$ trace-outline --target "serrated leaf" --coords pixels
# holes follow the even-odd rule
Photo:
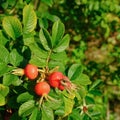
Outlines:
[[[45,50],[50,50],[52,47],[51,38],[49,32],[45,29],[41,29],[39,33],[39,35],[41,43],[43,46]]]
[[[68,73],[68,77],[72,80],[74,80],[78,78],[79,78],[79,77],[81,74],[83,70],[81,65],[79,64],[73,64],[69,69]]]
[[[17,97],[17,102],[20,103],[22,103],[30,100],[33,99],[34,96],[27,92],[25,92],[21,94]]]
[[[40,48],[42,47],[40,47],[36,44],[31,44],[29,45],[31,52],[31,58],[29,62],[36,65],[40,67],[45,67],[46,65],[46,61],[48,54],[49,53],[44,50]]]
[[[42,111],[42,116],[41,120],[54,120],[53,110],[44,104],[43,104],[41,109]]]
[[[60,99],[61,100],[52,100],[54,101],[50,100],[52,101],[47,101],[45,104],[46,106],[54,110],[58,109],[62,104],[64,102]]]
[[[0,106],[2,106],[6,104],[5,97],[4,96],[0,94]]]
[[[3,62],[8,64],[9,60],[9,53],[7,49],[2,45],[0,45],[0,51],[3,51],[1,52],[0,53],[0,60],[4,61]]]
[[[64,24],[59,20],[57,21],[53,24],[52,31],[52,42],[55,47],[58,42],[59,44],[59,42],[62,38],[64,34],[65,30]]]
[[[55,115],[62,116],[65,114],[64,107],[65,106],[60,106],[60,108],[55,111]]]
[[[51,7],[53,3],[53,0],[42,0],[42,2],[43,2],[50,6]]]
[[[68,59],[68,58],[65,51],[57,53],[52,53],[50,59],[51,57],[51,60],[55,61],[59,61],[63,63],[66,63]],[[62,58],[62,59],[61,60],[61,58]]]
[[[9,86],[10,85],[19,86],[22,82],[19,78],[19,77],[12,74],[5,74],[3,77],[3,84]]]
[[[25,117],[31,114],[33,111],[35,107],[35,101],[34,100],[30,100],[22,104],[19,108],[18,114],[23,117]]]
[[[9,87],[5,86],[2,84],[0,84],[0,94],[4,96],[4,97],[8,95],[7,94],[9,93]]]
[[[93,98],[90,96],[86,96],[85,99],[87,104],[95,104],[95,102],[94,98]]]
[[[95,95],[100,96],[102,95],[102,92],[99,90],[96,89],[94,90],[89,91],[89,93],[94,95],[97,96]]]
[[[79,110],[73,109],[73,112],[68,116],[68,120],[81,120]]]
[[[24,29],[24,33],[27,34],[31,32],[35,29],[37,22],[37,17],[35,11],[34,11],[32,6],[30,5],[26,5],[23,10],[23,21]]]
[[[49,68],[52,69],[56,67],[57,65],[59,67],[59,71],[64,71],[65,70],[65,66],[64,63],[63,63],[60,61],[53,61],[55,60],[49,62]]]
[[[89,78],[86,74],[81,74],[79,81],[81,85],[87,85],[91,84],[91,82]]]
[[[3,24],[2,22],[3,27],[6,32],[11,38],[15,40],[17,38],[20,36],[21,36],[22,32],[22,26],[18,18],[17,18],[13,16],[7,16],[9,17],[5,17],[3,20]]]
[[[7,43],[8,39],[6,38],[5,37],[3,34],[2,30],[0,30],[0,43],[1,45],[5,45]]]
[[[65,108],[65,112],[64,117],[70,114],[72,111],[74,104],[74,99],[66,98],[68,97],[63,97],[64,99]]]
[[[3,61],[2,63],[0,59],[0,76],[1,76],[8,72],[8,68],[7,63],[6,65]]]
[[[19,65],[23,60],[24,59],[23,56],[20,55],[16,49],[13,49],[10,54],[10,63],[15,66],[19,66]]]
[[[38,109],[39,110],[38,108],[35,108],[32,113],[29,119],[30,120],[40,120],[40,118],[37,118],[37,117],[39,113]]]
[[[69,44],[70,37],[67,33],[59,42],[55,47],[53,50],[55,52],[61,52],[65,50],[68,46]]]
[[[90,90],[94,89],[102,83],[102,80],[95,80],[92,85],[91,85],[89,90]]]

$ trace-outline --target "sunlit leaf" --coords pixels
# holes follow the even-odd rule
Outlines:
[[[24,103],[19,107],[19,111],[18,112],[20,116],[24,117],[30,115],[34,109],[35,105],[35,101],[34,100],[30,100]]]
[[[55,47],[57,43],[59,43],[62,38],[64,34],[65,30],[64,24],[59,20],[57,21],[53,24],[52,31],[52,42]]]
[[[3,78],[3,84],[9,86],[10,85],[19,86],[22,82],[19,78],[18,76],[11,74],[5,74]]]
[[[65,50],[68,46],[69,44],[70,37],[67,33],[63,38],[63,39],[60,40],[53,50],[55,52],[61,52]]]
[[[81,65],[79,64],[73,64],[70,68],[68,72],[68,76],[71,80],[75,80],[75,79],[79,78],[79,77],[81,74],[83,70]]]
[[[0,45],[0,52],[1,50],[0,55],[0,61],[1,59],[4,63],[8,63],[9,61],[9,53],[7,49],[2,45]]]
[[[9,93],[9,87],[6,86],[2,84],[0,84],[0,94],[4,96],[4,97],[8,95],[7,94]]]
[[[32,6],[30,5],[26,5],[23,10],[23,21],[24,29],[24,33],[28,33],[32,32],[35,28],[37,23],[37,17],[35,11],[34,11]]]
[[[49,32],[45,29],[41,29],[39,35],[41,43],[43,46],[45,50],[50,50],[52,47],[51,38]]]
[[[20,103],[22,103],[30,100],[33,99],[33,95],[29,94],[31,93],[25,92],[21,94],[17,97],[17,102]]]
[[[64,97],[65,110],[65,112],[64,117],[70,114],[72,111],[74,104],[74,100],[66,97]]]
[[[53,110],[49,107],[44,104],[43,104],[41,109],[42,111],[42,116],[41,120],[54,120]]]
[[[12,16],[7,16],[9,17],[5,17],[3,20],[3,27],[7,34],[13,39],[14,39],[14,40],[20,36],[21,36],[22,32],[22,26],[18,18]]]

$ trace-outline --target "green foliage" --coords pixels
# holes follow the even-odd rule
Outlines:
[[[54,0],[5,0],[1,0],[0,3],[0,71],[0,119],[4,119],[4,115],[6,116],[9,107],[12,112],[10,114],[12,120],[16,119],[25,120],[75,120],[101,120],[114,118],[114,113],[108,116],[108,106],[111,110],[110,104],[113,103],[114,99],[119,102],[120,93],[118,93],[120,84],[119,77],[120,79],[119,70],[120,63],[119,56],[120,51],[119,49],[120,13],[120,5],[118,0],[114,1],[106,0],[97,1],[91,0],[78,0],[72,1],[60,0],[62,1]],[[61,71],[70,81],[71,87],[66,88],[63,91],[56,88],[51,87],[48,96],[38,96],[35,94],[34,87],[37,82],[44,80],[49,83],[46,79],[52,71]],[[36,65],[38,67],[39,75],[34,81],[30,81],[24,74],[23,70],[28,63]],[[112,91],[110,90],[112,85]]]

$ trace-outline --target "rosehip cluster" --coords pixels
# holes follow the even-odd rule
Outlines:
[[[36,94],[40,96],[42,96],[47,95],[50,91],[50,86],[54,88],[58,88],[60,90],[65,90],[63,89],[70,90],[72,88],[72,84],[68,77],[64,75],[63,74],[63,73],[56,71],[55,71],[51,73],[48,72],[47,75],[45,71],[39,70],[37,66],[31,64],[27,64],[24,69],[20,69],[20,68],[16,70],[13,71],[13,74],[21,75],[25,75],[29,80],[33,80],[37,79],[37,82],[34,89]],[[41,75],[40,74],[40,78],[38,77],[39,71]]]

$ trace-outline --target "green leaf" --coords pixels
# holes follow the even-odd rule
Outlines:
[[[30,100],[33,99],[34,96],[27,92],[25,92],[21,94],[17,97],[17,102],[20,103],[22,103]]]
[[[10,85],[19,86],[22,82],[19,78],[19,77],[12,74],[5,74],[3,77],[3,84],[9,86]]]
[[[60,42],[59,40],[59,42],[55,47],[53,50],[55,52],[61,52],[65,50],[69,45],[70,36],[67,34],[63,37],[63,40],[62,38]]]
[[[44,50],[40,48],[42,47],[40,47],[36,44],[31,44],[29,45],[31,52],[31,58],[29,62],[36,65],[40,67],[45,67],[46,65],[46,61],[48,54],[49,53]]]
[[[100,79],[96,80],[95,80],[92,85],[91,85],[89,90],[95,89],[97,87],[102,83],[102,80],[98,80]]]
[[[3,26],[3,27],[6,32],[11,38],[15,40],[17,38],[20,36],[21,36],[22,32],[22,26],[18,18],[17,18],[13,16],[7,16],[9,17],[5,17],[3,20],[3,24],[2,22]]]
[[[53,24],[52,31],[52,42],[55,47],[57,43],[58,44],[62,38],[64,34],[65,30],[64,24],[59,20],[57,21]]]
[[[23,18],[24,32],[25,34],[28,33],[32,32],[35,28],[37,23],[37,17],[35,11],[34,11],[32,6],[30,5],[26,5],[23,10]]]
[[[54,110],[58,109],[62,104],[63,103],[61,99],[57,100],[57,99],[54,100],[46,101],[44,104],[48,107]]]
[[[89,78],[86,74],[81,74],[80,79],[80,81],[79,81],[81,85],[87,85],[91,84],[91,82]]]
[[[87,92],[86,88],[84,87],[86,86],[80,86],[82,85],[79,86],[80,82],[78,80],[79,83],[75,83],[77,84],[79,88],[77,92],[77,94],[78,94],[82,97],[80,98],[84,98],[86,96]],[[78,95],[78,98],[76,94],[76,97],[79,101],[80,99]]]
[[[2,30],[0,30],[0,43],[1,45],[5,45],[7,43],[8,39],[6,38],[5,37],[3,34]]]
[[[68,58],[65,51],[57,53],[52,53],[50,59],[51,57],[51,60],[55,61],[59,61],[66,64],[68,59]],[[61,60],[61,58],[62,58],[62,59]]]
[[[64,99],[65,108],[65,112],[64,117],[70,114],[71,112],[72,114],[72,110],[74,105],[74,99],[66,98],[68,97],[63,97]]]
[[[9,93],[9,87],[5,86],[2,84],[0,84],[0,94],[4,96],[4,97],[8,95],[7,94]]]
[[[50,6],[50,8],[53,4],[53,0],[42,0],[42,2],[43,2]]]
[[[50,12],[45,12],[43,16],[45,18],[53,22],[55,22],[61,19],[57,16],[49,13]]]
[[[29,44],[31,44],[35,42],[35,38],[34,37],[36,33],[34,32],[36,31],[34,31],[24,34],[23,39],[24,45],[29,46]]]
[[[56,110],[55,111],[55,115],[62,116],[65,114],[64,108],[63,104],[61,107],[60,105],[60,108]]]
[[[60,61],[52,61],[52,59],[49,63],[49,68],[52,69],[56,67],[57,65],[59,67],[59,71],[63,72],[65,69],[65,65]]]
[[[19,111],[18,112],[20,116],[25,117],[31,114],[33,111],[35,107],[35,101],[34,100],[30,100],[24,103],[19,107]]]
[[[48,26],[48,22],[46,18],[39,18],[39,24],[41,28],[46,28],[47,30]]]
[[[7,63],[6,65],[3,61],[2,63],[0,59],[0,76],[1,76],[8,72],[8,68]]]
[[[6,101],[5,102],[5,98],[9,92],[9,88],[6,86],[4,86],[0,84],[0,99],[1,97],[0,102],[0,106],[5,105]]]
[[[74,80],[78,78],[79,78],[79,77],[81,74],[83,70],[81,65],[79,64],[73,64],[69,69],[68,73],[68,77],[72,80]]]
[[[102,94],[103,93],[99,90],[95,89],[90,91],[89,92],[89,93],[94,95],[94,96],[98,95],[96,96],[101,96]]]
[[[38,108],[34,108],[34,109],[29,119],[30,120],[40,120],[40,118],[37,118],[37,117],[39,113],[38,109],[39,110]]]
[[[39,33],[39,35],[41,43],[43,46],[45,50],[50,50],[52,47],[51,38],[49,32],[45,29],[41,29]]]
[[[73,108],[73,112],[68,116],[68,120],[81,120],[79,110],[74,110]]]
[[[44,104],[43,104],[41,109],[42,111],[42,119],[40,120],[54,120],[53,110]]]
[[[20,64],[23,60],[24,59],[23,56],[20,55],[16,49],[13,49],[10,54],[10,63],[15,66],[19,66]]]
[[[0,94],[0,106],[2,106],[6,104],[6,101],[4,96]]]
[[[0,51],[3,51],[1,52],[0,53],[0,60],[4,61],[3,62],[8,64],[9,60],[9,53],[7,49],[2,45],[0,45]]]

